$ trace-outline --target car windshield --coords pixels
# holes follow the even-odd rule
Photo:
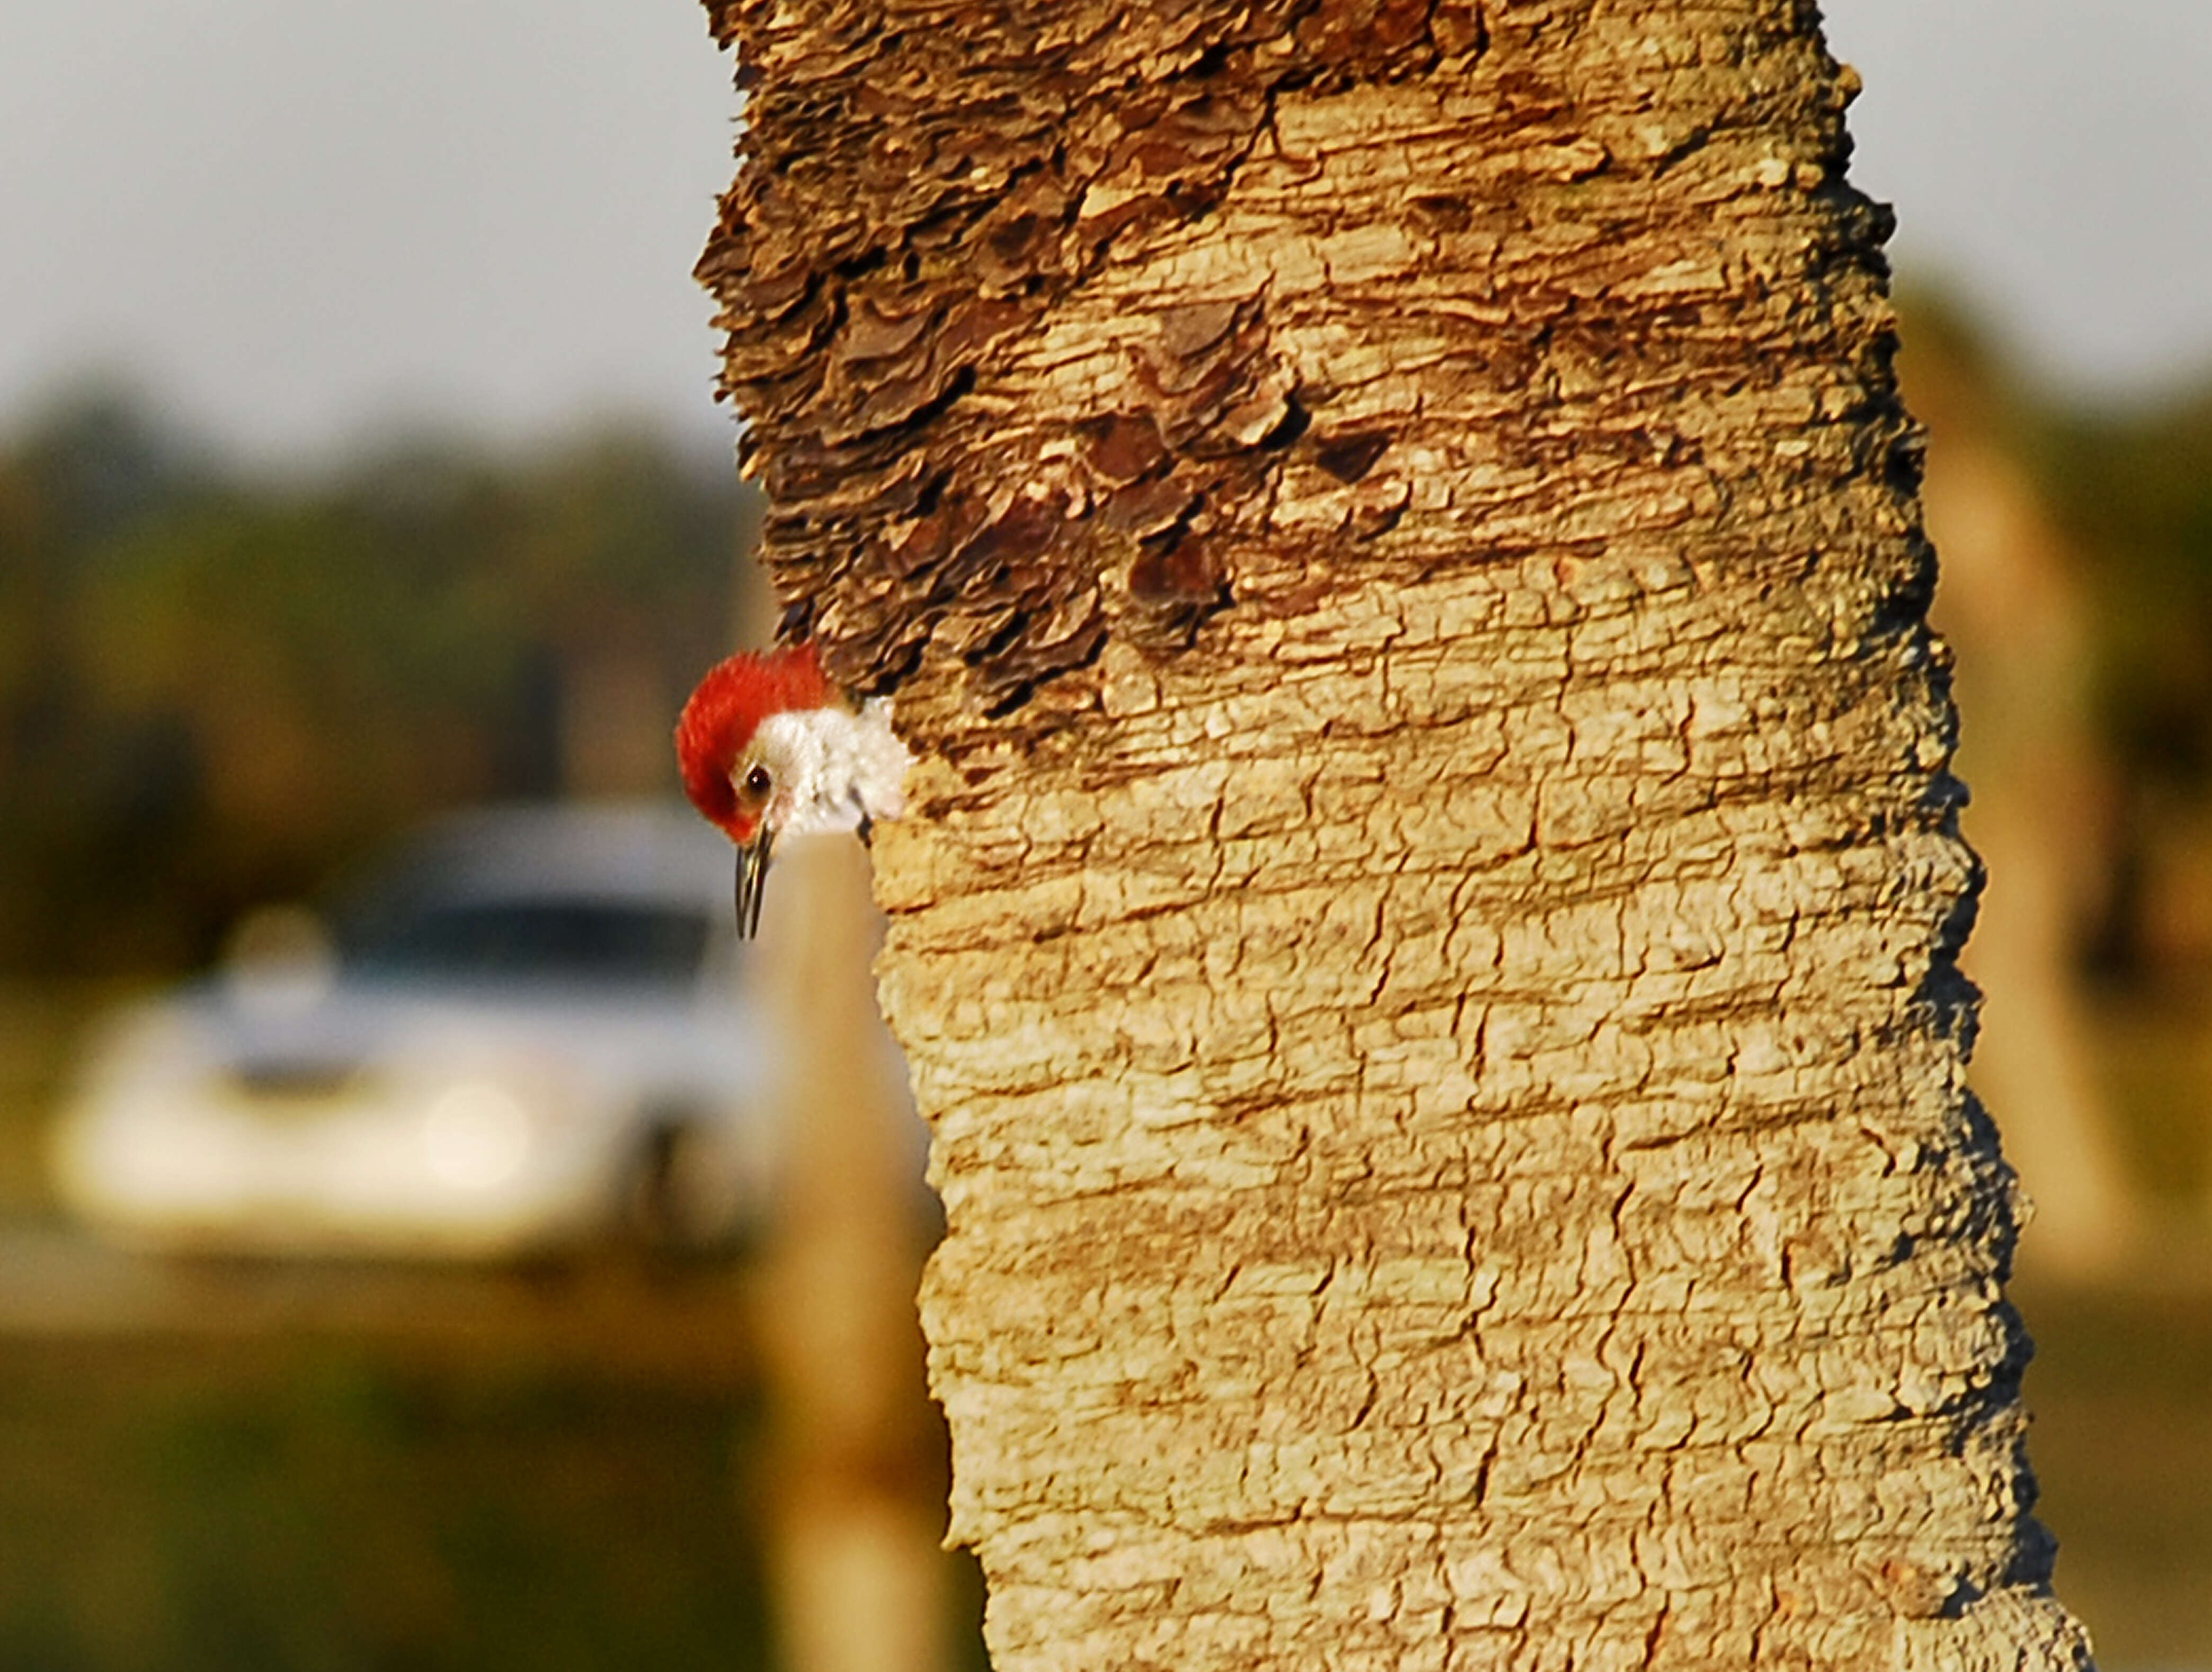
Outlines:
[[[704,912],[667,903],[562,897],[413,901],[355,918],[343,938],[345,966],[368,976],[434,981],[683,983],[699,971],[708,930]]]

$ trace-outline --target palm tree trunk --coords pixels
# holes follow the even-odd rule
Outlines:
[[[729,332],[726,376],[772,503],[766,550],[789,614],[849,684],[894,691],[920,766],[914,813],[878,838],[884,1000],[911,1061],[951,1227],[924,1286],[933,1380],[955,1435],[954,1535],[981,1556],[998,1669],[2084,1664],[2084,1640],[2050,1595],[2016,1395],[2026,1343],[1999,1291],[2014,1234],[2011,1177],[1961,1079],[1974,996],[1954,967],[1978,879],[1957,832],[1944,654],[1929,635],[1914,431],[1893,395],[1879,214],[1842,182],[1846,86],[1805,3],[1219,0],[1166,7],[726,0],[715,15],[755,84],[744,167],[702,265]]]

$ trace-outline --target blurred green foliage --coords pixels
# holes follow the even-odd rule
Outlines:
[[[650,681],[670,721],[693,677],[729,646],[738,569],[758,514],[727,460],[690,457],[639,430],[601,429],[532,459],[501,460],[453,445],[397,446],[328,480],[271,483],[224,471],[125,398],[94,393],[56,409],[0,452],[0,974],[43,975],[172,968],[207,957],[230,918],[252,902],[299,894],[427,812],[455,803],[605,787],[570,783],[562,739],[611,660]]]
[[[1905,284],[1898,299],[1907,368],[1934,362],[1973,406],[1973,418],[2022,465],[2081,563],[2097,666],[2097,730],[2112,763],[2130,785],[2191,801],[2212,797],[2212,380],[2200,380],[2160,398],[2111,405],[2071,399],[2027,382],[1972,314],[1942,291]]]
[[[2212,799],[2212,379],[2200,380],[2164,397],[2112,405],[2073,400],[2021,379],[2008,356],[1968,311],[1943,292],[1906,284],[1899,294],[1905,366],[1935,362],[1973,406],[1975,421],[2027,468],[2037,495],[2056,520],[2081,564],[2096,666],[2096,729],[2108,757],[2129,786],[2191,802]]]
[[[2168,1049],[2116,1051],[2123,1105],[2158,1110],[2165,1130],[2144,1154],[2157,1189],[2197,1189],[2203,1144],[2197,1097],[2172,1091],[2203,1074],[2197,1042],[2212,1024],[2212,375],[2124,402],[2090,402],[2021,376],[2018,359],[1951,296],[1909,284],[1900,290],[1901,373],[1908,403],[1932,428],[1929,489],[1960,480],[1988,538],[2022,542],[2014,567],[1978,605],[1984,636],[1960,648],[1966,772],[1970,783],[1989,765],[1975,751],[1992,733],[2040,745],[2006,769],[2033,776],[2063,854],[2074,952],[2115,1025],[2134,1027],[2156,1010],[2179,1029]],[[2053,703],[2078,716],[2079,739],[2048,733]],[[1989,700],[2045,704],[2042,719],[1989,709]],[[1969,696],[1976,672],[2009,664]]]
[[[2197,801],[2212,793],[2212,387],[2203,387],[2144,409],[2110,411],[2055,409],[2039,413],[2030,453],[2046,494],[2090,562],[2099,613],[2101,719],[2109,744],[2142,788]]]

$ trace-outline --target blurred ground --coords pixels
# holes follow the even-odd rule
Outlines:
[[[562,1355],[428,1355],[411,1344],[286,1329],[219,1341],[159,1331],[0,1337],[0,1663],[15,1669],[252,1671],[255,1669],[755,1667],[767,1664],[757,1552],[739,1515],[749,1423],[726,1386],[633,1377]]]
[[[2147,1287],[2065,1288],[2022,1281],[2013,1292],[2038,1347],[2026,1387],[2033,1420],[2030,1454],[2045,1495],[2038,1513],[2059,1539],[2057,1590],[2091,1629],[2104,1672],[2212,1666],[2212,1283],[2201,1270],[2191,1282],[2165,1291]]]
[[[109,987],[0,988],[0,1665],[14,1672],[350,1672],[351,1669],[753,1668],[773,1665],[763,1537],[772,1491],[755,1360],[761,1286],[745,1265],[670,1265],[622,1255],[517,1270],[145,1260],[97,1245],[53,1216],[40,1179],[40,1140],[72,1040]],[[965,1566],[957,1612],[945,1625],[958,1665],[980,1665],[979,1592]]]

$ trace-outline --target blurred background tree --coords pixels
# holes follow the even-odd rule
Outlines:
[[[167,970],[203,959],[241,906],[302,891],[429,811],[465,801],[562,794],[673,793],[664,734],[696,670],[727,648],[757,504],[725,459],[687,453],[647,430],[608,427],[585,432],[538,458],[498,459],[449,439],[393,445],[331,479],[270,482],[237,476],[120,393],[95,391],[64,403],[0,450],[0,975]]]
[[[2212,386],[2202,384],[2149,405],[2108,410],[2029,406],[2023,439],[2032,467],[2086,557],[2098,651],[2097,712],[2100,735],[2119,773],[2121,842],[2112,908],[2095,951],[2098,972],[2118,985],[2155,988],[2201,988],[2212,973]]]
[[[2201,1115],[2212,1096],[2212,386],[2203,383],[2123,406],[2065,400],[2021,378],[2005,349],[1942,293],[1907,289],[1900,367],[1909,404],[1931,432],[1925,506],[1942,567],[1936,620],[1956,650],[1962,725],[1960,769],[1974,796],[1964,820],[1992,872],[1966,964],[1989,992],[1975,1074],[2046,1213],[2023,1245],[2026,1258],[2069,1236],[2070,1195],[2111,1166],[2138,1259],[2167,1270],[2192,1251],[2212,1205],[2212,1141]],[[2038,1135],[2020,1129],[2067,1099],[2106,1129],[2104,1158],[2070,1141],[2051,1152],[2062,1165],[2036,1177]]]

